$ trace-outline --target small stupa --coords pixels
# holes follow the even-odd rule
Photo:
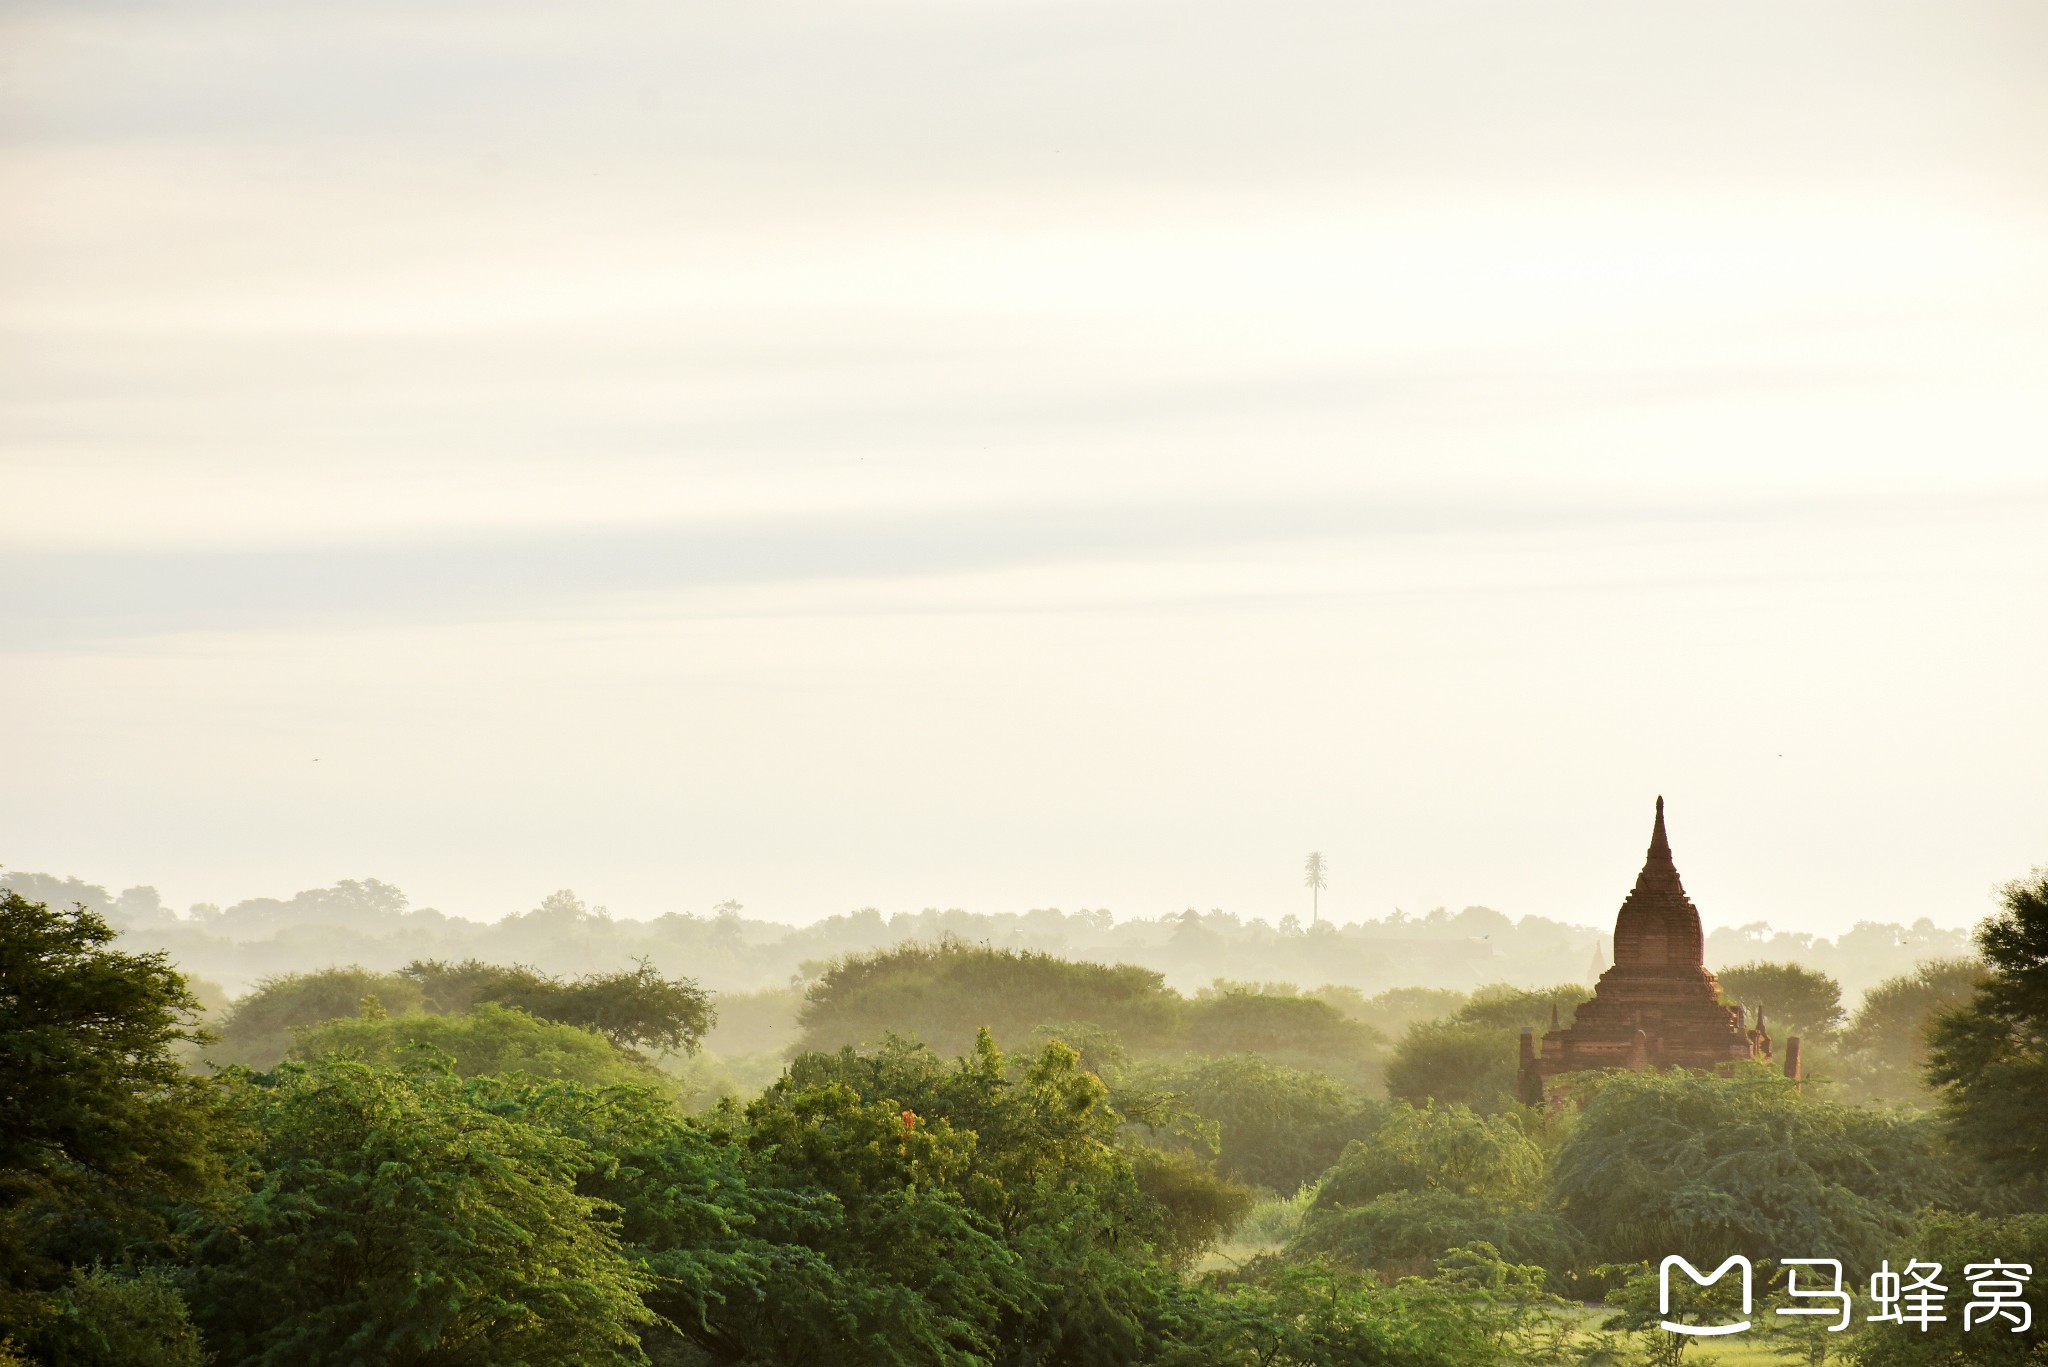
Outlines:
[[[1772,1043],[1759,1010],[1753,1029],[1746,1022],[1743,1007],[1721,1005],[1719,980],[1704,967],[1704,938],[1699,914],[1686,893],[1673,860],[1665,828],[1664,800],[1659,796],[1650,846],[1640,874],[1618,913],[1612,938],[1613,965],[1600,975],[1592,999],[1580,1005],[1570,1028],[1554,1024],[1541,1037],[1540,1050],[1532,1030],[1521,1032],[1517,1096],[1528,1105],[1544,1104],[1547,1081],[1561,1074],[1607,1068],[1648,1069],[1666,1067],[1713,1069],[1744,1060],[1772,1061]]]

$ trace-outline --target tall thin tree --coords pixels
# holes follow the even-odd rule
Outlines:
[[[1309,852],[1305,865],[1305,885],[1312,891],[1312,924],[1319,923],[1319,894],[1326,886],[1326,864],[1323,855],[1319,852]]]

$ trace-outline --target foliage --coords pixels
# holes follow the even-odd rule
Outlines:
[[[2040,1183],[2048,1173],[2048,869],[2004,888],[2002,912],[1981,926],[1977,937],[1987,968],[1968,1005],[1936,1018],[1932,1031],[1927,1078],[1940,1090],[1943,1108],[1959,1141],[1995,1175],[2013,1183]]]
[[[1894,1270],[1916,1259],[1940,1264],[1944,1271],[1939,1280],[1948,1287],[1947,1321],[1910,1329],[1890,1324],[1868,1325],[1853,1341],[1848,1357],[1859,1367],[1937,1367],[1966,1362],[1973,1367],[2018,1367],[2048,1360],[2048,1314],[2043,1314],[2038,1287],[2048,1264],[2048,1215],[1995,1219],[1948,1212],[1930,1214],[1888,1251]],[[2028,1293],[2033,1308],[2032,1323],[2023,1333],[2008,1319],[1980,1319],[1966,1331],[1965,1310],[1972,1299],[1966,1268],[1995,1261],[2027,1265],[2033,1273]]]
[[[1476,994],[1447,1019],[1413,1024],[1397,1044],[1385,1073],[1388,1096],[1417,1105],[1430,1100],[1463,1104],[1482,1111],[1503,1111],[1515,1105],[1520,1029],[1547,1030],[1554,1008],[1562,1025],[1571,1023],[1577,1005],[1591,994],[1577,984],[1567,984],[1536,992],[1493,987]]]
[[[1278,1247],[1292,1242],[1299,1235],[1307,1212],[1313,1204],[1320,1188],[1314,1184],[1306,1184],[1291,1195],[1268,1195],[1256,1200],[1246,1215],[1231,1231],[1231,1238],[1240,1243]]]
[[[1841,986],[1833,978],[1797,964],[1754,961],[1716,971],[1725,1001],[1765,1012],[1765,1024],[1777,1040],[1799,1035],[1805,1043],[1825,1042],[1842,1026],[1846,1018],[1841,1003]]]
[[[417,960],[396,973],[374,973],[357,966],[279,975],[264,979],[228,1011],[211,1055],[216,1062],[268,1069],[286,1056],[299,1033],[330,1021],[356,1016],[364,999],[373,997],[386,1015],[459,1014],[488,1003],[518,1008],[533,1016],[599,1033],[617,1047],[692,1053],[715,1019],[708,996],[687,979],[666,980],[644,959],[631,971],[593,973],[568,981],[521,967],[506,967],[470,960],[457,963]]]
[[[612,1226],[613,1208],[574,1189],[578,1174],[596,1161],[585,1143],[503,1112],[496,1104],[513,1084],[459,1077],[448,1067],[424,1061],[401,1070],[329,1057],[237,1084],[254,1133],[251,1185],[232,1218],[215,1223],[203,1237],[192,1300],[195,1317],[228,1361],[255,1363],[382,1361],[425,1367],[625,1363],[637,1360],[637,1329],[653,1320],[640,1299],[653,1283],[624,1255]]]
[[[1464,1106],[1414,1108],[1396,1105],[1369,1142],[1353,1142],[1324,1178],[1302,1226],[1298,1247],[1387,1273],[1425,1270],[1449,1247],[1483,1243],[1516,1262],[1564,1269],[1575,1253],[1573,1231],[1553,1216],[1533,1209],[1543,1190],[1544,1155],[1516,1117],[1479,1115]]]
[[[1157,1092],[1216,1126],[1218,1167],[1234,1180],[1277,1190],[1292,1190],[1318,1177],[1343,1151],[1346,1143],[1371,1133],[1378,1123],[1380,1107],[1331,1077],[1276,1065],[1250,1053],[1212,1059],[1199,1059],[1141,1069],[1133,1077],[1129,1088]]]
[[[856,1364],[972,1363],[991,1355],[1004,1317],[1035,1306],[1034,1290],[1017,1254],[1005,1245],[991,1221],[970,1208],[957,1191],[973,1157],[976,1136],[910,1114],[889,1101],[865,1101],[845,1083],[775,1088],[748,1108],[743,1140],[754,1182],[798,1195],[764,1213],[754,1228],[776,1246],[772,1272],[748,1299],[730,1298],[684,1332],[722,1361],[837,1362]]]
[[[1839,1040],[1839,1065],[1845,1087],[1853,1094],[1874,1100],[1925,1103],[1932,1099],[1924,1076],[1929,1057],[1929,1033],[1936,1016],[1967,1004],[1986,967],[1977,959],[1945,959],[1919,964],[1911,973],[1890,978],[1868,990]]]
[[[1467,1304],[1500,1360],[1517,1363],[1560,1363],[1580,1360],[1573,1350],[1570,1326],[1559,1314],[1568,1304],[1548,1291],[1546,1271],[1541,1265],[1511,1262],[1496,1247],[1482,1241],[1450,1247],[1441,1255],[1432,1283]]]
[[[1128,1150],[1137,1190],[1163,1211],[1163,1233],[1158,1242],[1161,1255],[1168,1261],[1181,1265],[1193,1260],[1244,1219],[1254,1204],[1251,1190],[1219,1176],[1210,1163],[1185,1150],[1167,1150],[1141,1145]]]
[[[39,1337],[36,1350],[46,1367],[202,1367],[208,1360],[183,1298],[167,1271],[155,1267],[136,1274],[121,1274],[98,1266],[75,1271],[72,1281],[57,1297],[58,1317]]]
[[[171,1049],[200,1038],[190,1023],[197,1004],[162,954],[129,954],[110,948],[114,933],[100,916],[83,908],[56,910],[0,890],[0,1331],[28,1329],[55,1311],[49,1295],[67,1279],[66,1267],[118,1256],[130,1241],[163,1235],[166,1203],[202,1199],[220,1180],[210,1088],[184,1072]]]
[[[1256,1054],[1274,1063],[1324,1072],[1358,1086],[1376,1084],[1380,1075],[1379,1053],[1385,1038],[1370,1027],[1347,1017],[1340,1009],[1316,997],[1248,990],[1240,986],[1219,984],[1223,990],[1198,996],[1187,1007],[1185,1047],[1196,1055]]]
[[[1326,984],[1307,994],[1335,1006],[1347,1016],[1368,1026],[1385,1038],[1392,1039],[1414,1024],[1451,1015],[1470,1000],[1469,993],[1445,988],[1415,987],[1390,988],[1369,997],[1355,987]]]
[[[208,1049],[208,1057],[219,1063],[261,1069],[273,1068],[290,1051],[297,1032],[327,1021],[356,1015],[366,998],[374,997],[388,1015],[408,1014],[424,1009],[425,1001],[417,984],[395,974],[376,973],[354,965],[310,972],[275,975],[261,980],[253,991],[234,1002],[220,1022],[217,1041]]]
[[[1390,1274],[1417,1273],[1430,1269],[1448,1248],[1485,1242],[1516,1262],[1561,1270],[1572,1267],[1579,1249],[1572,1227],[1549,1212],[1512,1207],[1493,1200],[1443,1191],[1404,1191],[1387,1194],[1356,1206],[1334,1206],[1310,1210],[1294,1248],[1299,1253],[1326,1255],[1351,1265]]]
[[[805,1050],[816,1051],[879,1042],[890,1033],[919,1038],[946,1054],[966,1053],[983,1027],[1002,1039],[1023,1039],[1037,1026],[1053,1022],[1085,1022],[1114,1032],[1131,1048],[1146,1048],[1168,1041],[1179,1028],[1182,1003],[1157,972],[1134,966],[1074,962],[1035,952],[989,949],[950,939],[935,945],[905,944],[889,950],[846,956],[832,963],[808,990],[800,1015]]]
[[[619,1048],[694,1053],[716,1018],[707,995],[689,979],[667,979],[644,957],[631,970],[586,974],[568,981],[523,968],[506,969],[472,960],[453,965],[437,961],[413,961],[400,975],[418,984],[424,997],[444,1011],[464,1011],[477,1004],[493,1003],[523,1010],[536,1017],[596,1032]]]
[[[671,1080],[587,1030],[533,1017],[525,1012],[487,1002],[462,1015],[414,1015],[392,1018],[374,1014],[332,1020],[300,1034],[288,1057],[302,1062],[339,1054],[393,1067],[424,1048],[446,1055],[455,1072],[465,1077],[523,1072],[539,1078],[575,1081],[591,1086],[637,1084],[672,1091]]]
[[[1369,1143],[1353,1142],[1323,1179],[1317,1205],[1322,1211],[1357,1205],[1396,1192],[1435,1191],[1481,1198],[1511,1207],[1532,1207],[1543,1192],[1544,1154],[1515,1117],[1479,1115],[1459,1104],[1441,1108],[1432,1103],[1419,1108],[1399,1103],[1391,1109]]]
[[[1546,989],[1524,990],[1497,983],[1481,988],[1454,1014],[1453,1019],[1462,1024],[1491,1027],[1505,1032],[1512,1046],[1514,1036],[1525,1026],[1540,1032],[1548,1028],[1553,1011],[1559,1014],[1560,1024],[1572,1024],[1577,1006],[1591,998],[1591,990],[1577,983],[1564,983]]]
[[[1236,1367],[1477,1367],[1500,1360],[1485,1304],[1465,1286],[1448,1286],[1410,1279],[1391,1287],[1355,1270],[1316,1259],[1280,1265],[1261,1278],[1236,1284],[1211,1314],[1208,1341],[1201,1355],[1188,1361]]]
[[[1641,1335],[1647,1363],[1654,1367],[1677,1367],[1701,1340],[1700,1336],[1671,1332],[1660,1327],[1666,1322],[1698,1326],[1739,1322],[1743,1317],[1741,1269],[1733,1268],[1702,1287],[1676,1268],[1672,1274],[1673,1293],[1668,1310],[1664,1305],[1661,1258],[1640,1263],[1607,1265],[1597,1271],[1616,1284],[1605,1299],[1614,1312],[1602,1327]],[[1760,1263],[1753,1268],[1752,1289],[1769,1282],[1769,1265]],[[1722,1255],[1715,1255],[1710,1262],[1688,1259],[1710,1276],[1721,1264]]]
[[[1965,1193],[1930,1121],[1817,1099],[1760,1065],[1729,1078],[1687,1072],[1584,1075],[1583,1111],[1560,1149],[1551,1194],[1561,1212],[1583,1232],[1597,1257],[1612,1262],[1653,1261],[1673,1253],[1716,1262],[1737,1253],[1757,1259],[1809,1248],[1853,1262],[1874,1262],[1884,1247],[1910,1227],[1914,1212],[1927,1205],[1958,1202]]]

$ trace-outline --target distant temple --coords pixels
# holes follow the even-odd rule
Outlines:
[[[1721,1005],[1719,980],[1704,967],[1704,939],[1699,915],[1682,886],[1666,837],[1663,798],[1658,797],[1652,838],[1643,868],[1617,916],[1612,938],[1614,964],[1599,976],[1594,997],[1578,1007],[1573,1025],[1561,1029],[1555,1010],[1539,1051],[1533,1030],[1521,1031],[1517,1097],[1526,1104],[1543,1105],[1549,1080],[1561,1074],[1609,1068],[1640,1070],[1664,1067],[1715,1069],[1738,1061],[1773,1061],[1772,1044],[1759,1009],[1754,1028],[1746,1027],[1744,1007]],[[1786,1075],[1798,1078],[1799,1039],[1787,1040]]]

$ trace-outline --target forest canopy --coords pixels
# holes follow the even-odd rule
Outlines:
[[[0,1192],[0,1364],[390,1362],[446,1367],[594,1364],[1160,1364],[1164,1367],[1472,1367],[1501,1361],[1608,1362],[1673,1350],[1643,1299],[1662,1255],[1776,1257],[1819,1249],[1857,1266],[2048,1247],[2048,1198],[2039,1146],[2048,884],[2017,882],[1979,936],[1985,958],[1919,969],[1874,987],[1844,1020],[1840,985],[1809,966],[1754,960],[1723,985],[1812,1034],[1815,1073],[1802,1085],[1765,1069],[1577,1075],[1560,1108],[1522,1107],[1511,1091],[1517,1031],[1571,1021],[1584,985],[1303,989],[1279,979],[1219,979],[1185,993],[1158,970],[948,939],[840,954],[790,989],[723,996],[641,958],[564,974],[477,958],[416,957],[394,967],[293,965],[210,1011],[162,949],[135,949],[97,912],[0,892]],[[1771,1350],[1881,1364],[1945,1363],[1964,1344],[1952,1325],[1910,1341],[1865,1326],[1836,1346],[1771,1324]],[[717,1053],[724,1009],[755,1053],[762,1081],[743,1087]],[[2048,1327],[2031,1327],[1996,1353],[2035,1351]]]

